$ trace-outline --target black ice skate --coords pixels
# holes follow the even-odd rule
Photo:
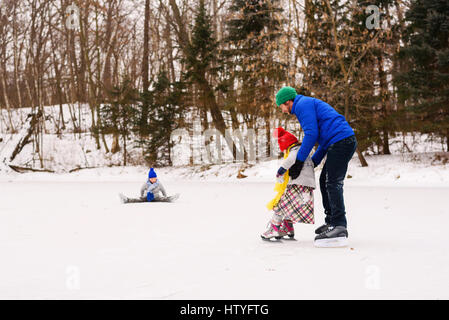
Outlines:
[[[315,230],[315,234],[319,235],[320,234],[324,232],[328,229],[330,225],[328,224],[324,224]]]
[[[326,248],[335,247],[343,247],[348,245],[348,233],[346,228],[342,226],[329,226],[327,230],[316,236],[314,243],[315,247],[322,247]]]

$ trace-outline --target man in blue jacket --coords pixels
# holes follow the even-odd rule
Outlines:
[[[320,188],[326,217],[325,224],[316,230],[315,245],[319,247],[337,247],[347,245],[348,232],[343,194],[343,183],[349,163],[357,147],[357,142],[353,130],[344,117],[328,104],[318,99],[297,94],[296,90],[291,87],[282,87],[276,95],[276,104],[282,111],[296,116],[304,132],[304,137],[294,166],[290,168],[289,175],[294,179],[299,176],[305,160],[317,142],[318,148],[312,157],[315,167],[320,164],[325,155],[327,156],[320,178]],[[285,171],[281,167],[279,171]]]

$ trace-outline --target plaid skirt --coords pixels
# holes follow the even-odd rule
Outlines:
[[[285,220],[291,220],[295,223],[301,222],[308,224],[314,224],[314,207],[313,188],[305,186],[297,185],[288,185],[284,193],[281,197],[277,205],[273,207],[274,214],[281,216]]]

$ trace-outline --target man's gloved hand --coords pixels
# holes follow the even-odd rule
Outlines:
[[[304,164],[304,162],[297,159],[294,164],[289,170],[289,175],[293,180],[297,178],[300,174]]]
[[[286,168],[280,167],[277,172],[276,177],[278,178],[283,176],[287,170],[285,169]]]

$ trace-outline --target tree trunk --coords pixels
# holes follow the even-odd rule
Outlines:
[[[98,86],[96,86],[94,80],[94,76],[91,65],[92,61],[89,56],[89,37],[87,16],[88,16],[89,5],[87,3],[85,10],[85,16],[80,21],[80,48],[87,73],[87,100],[91,113],[91,132],[95,139],[97,149],[101,149],[96,116],[96,110],[98,107]],[[96,10],[96,16],[98,19],[97,8]],[[98,38],[96,41],[98,42]],[[98,23],[97,26],[98,29]]]
[[[40,120],[42,116],[42,112],[39,110],[38,112],[30,115],[30,121],[29,119],[30,124],[25,134],[19,141],[15,148],[10,156],[9,162],[10,161],[11,163],[15,158],[21,151],[25,145],[29,143],[29,139],[35,132]]]
[[[142,107],[140,127],[140,132],[141,136],[146,136],[148,121],[149,103],[148,98],[149,76],[149,30],[150,8],[150,0],[145,0],[145,8],[144,31],[143,47],[142,70],[142,81],[144,97]]]
[[[205,75],[202,75],[201,83],[200,87],[204,98],[205,106],[209,106],[209,110],[211,114],[213,122],[217,130],[222,134],[225,139],[230,151],[233,152],[234,150],[234,142],[232,137],[226,137],[226,124],[224,120],[223,116],[216,102],[215,97],[213,90],[207,82]]]
[[[271,145],[271,134],[269,118],[265,118],[265,126],[266,144],[266,155],[267,159],[270,159],[272,154]]]
[[[380,96],[381,100],[380,101],[381,105],[380,107],[381,111],[382,125],[382,154],[391,154],[389,147],[388,124],[389,96],[388,92],[386,74],[384,70],[383,61],[383,52],[380,51],[377,57],[378,63],[378,72],[380,87]]]
[[[123,162],[125,167],[127,164],[127,158],[126,141],[126,135],[123,135]]]
[[[388,128],[385,126],[384,125],[383,132],[383,146],[382,144],[383,153],[384,155],[388,155],[391,154],[389,147],[389,137]]]
[[[74,126],[74,133],[81,132],[81,119],[79,118],[77,119],[75,115],[74,107],[72,107],[75,102],[80,101],[78,82],[76,80],[78,73],[76,69],[77,63],[77,59],[75,51],[74,34],[73,30],[66,29],[67,34],[66,43],[67,48],[69,57],[67,58],[69,59],[68,63],[70,74],[70,78],[69,76],[70,82],[69,87],[70,97],[68,97],[69,105],[69,109],[73,126]]]
[[[17,17],[16,12],[17,6],[17,2],[14,2],[14,9],[13,30],[13,42],[14,46],[13,47],[14,55],[13,60],[14,58],[14,72],[15,84],[17,92],[18,98],[18,107],[20,108],[24,107],[22,100],[22,93],[20,89],[19,82],[19,75],[20,57],[23,47],[23,43],[22,41],[22,45],[19,49],[18,46],[18,38],[16,22]]]
[[[205,132],[209,129],[209,124],[207,115],[207,111],[204,107],[199,110],[200,112],[201,125],[204,133]],[[208,158],[207,160],[211,162],[212,164],[213,157],[212,159],[211,146],[211,138],[213,137],[204,137],[206,138],[204,142],[205,147],[206,151],[206,155]],[[221,152],[221,150],[218,150],[218,152]]]
[[[358,147],[356,150],[356,151],[362,167],[368,167],[368,164],[362,153]]]
[[[2,76],[2,88],[4,100],[5,102],[8,115],[9,124],[11,131],[11,133],[15,133],[16,132],[12,121],[12,117],[9,99],[7,93],[6,83],[5,80],[6,76],[4,76]],[[5,70],[5,75],[6,75],[6,71]]]
[[[246,164],[248,161],[248,150],[245,148],[244,141],[243,137],[241,136],[240,125],[237,113],[234,107],[231,107],[230,110],[231,119],[232,123],[232,127],[235,134],[234,135],[238,133],[239,135],[238,139],[235,137],[233,149],[233,157],[235,161],[237,158],[237,149],[236,140],[238,140],[242,142],[241,146],[243,154],[243,160]]]
[[[104,42],[104,51],[106,52],[103,69],[102,79],[103,85],[105,91],[105,97],[112,90],[111,71],[111,64],[112,52],[115,46],[116,41],[117,37],[113,36],[113,12],[115,1],[109,1],[108,4],[109,6],[107,12],[106,25],[105,29]]]
[[[111,153],[115,154],[116,153],[120,150],[119,141],[119,135],[115,133],[113,135],[113,139],[111,149]]]
[[[449,129],[447,129],[446,132],[446,140],[447,152],[449,152]]]
[[[219,107],[217,103],[214,91],[212,87],[208,81],[205,74],[200,74],[199,77],[198,84],[204,99],[205,106],[208,106],[212,117],[213,122],[217,130],[224,136],[230,151],[233,152],[234,150],[234,141],[231,137],[226,138],[226,124],[222,115]],[[190,41],[188,35],[185,24],[183,20],[177,4],[175,0],[169,0],[170,5],[172,9],[174,17],[174,22],[177,28],[175,30],[177,34],[178,42],[185,56],[188,56],[188,49]]]
[[[58,65],[58,60],[56,56],[57,44],[56,44],[53,36],[53,32],[50,33],[50,34],[52,53],[52,57],[53,67],[55,72],[56,88],[56,92],[58,99],[60,112],[59,113],[59,118],[58,120],[59,122],[57,126],[57,133],[60,134],[65,128],[65,124],[63,108],[64,97],[61,85],[61,70]]]

